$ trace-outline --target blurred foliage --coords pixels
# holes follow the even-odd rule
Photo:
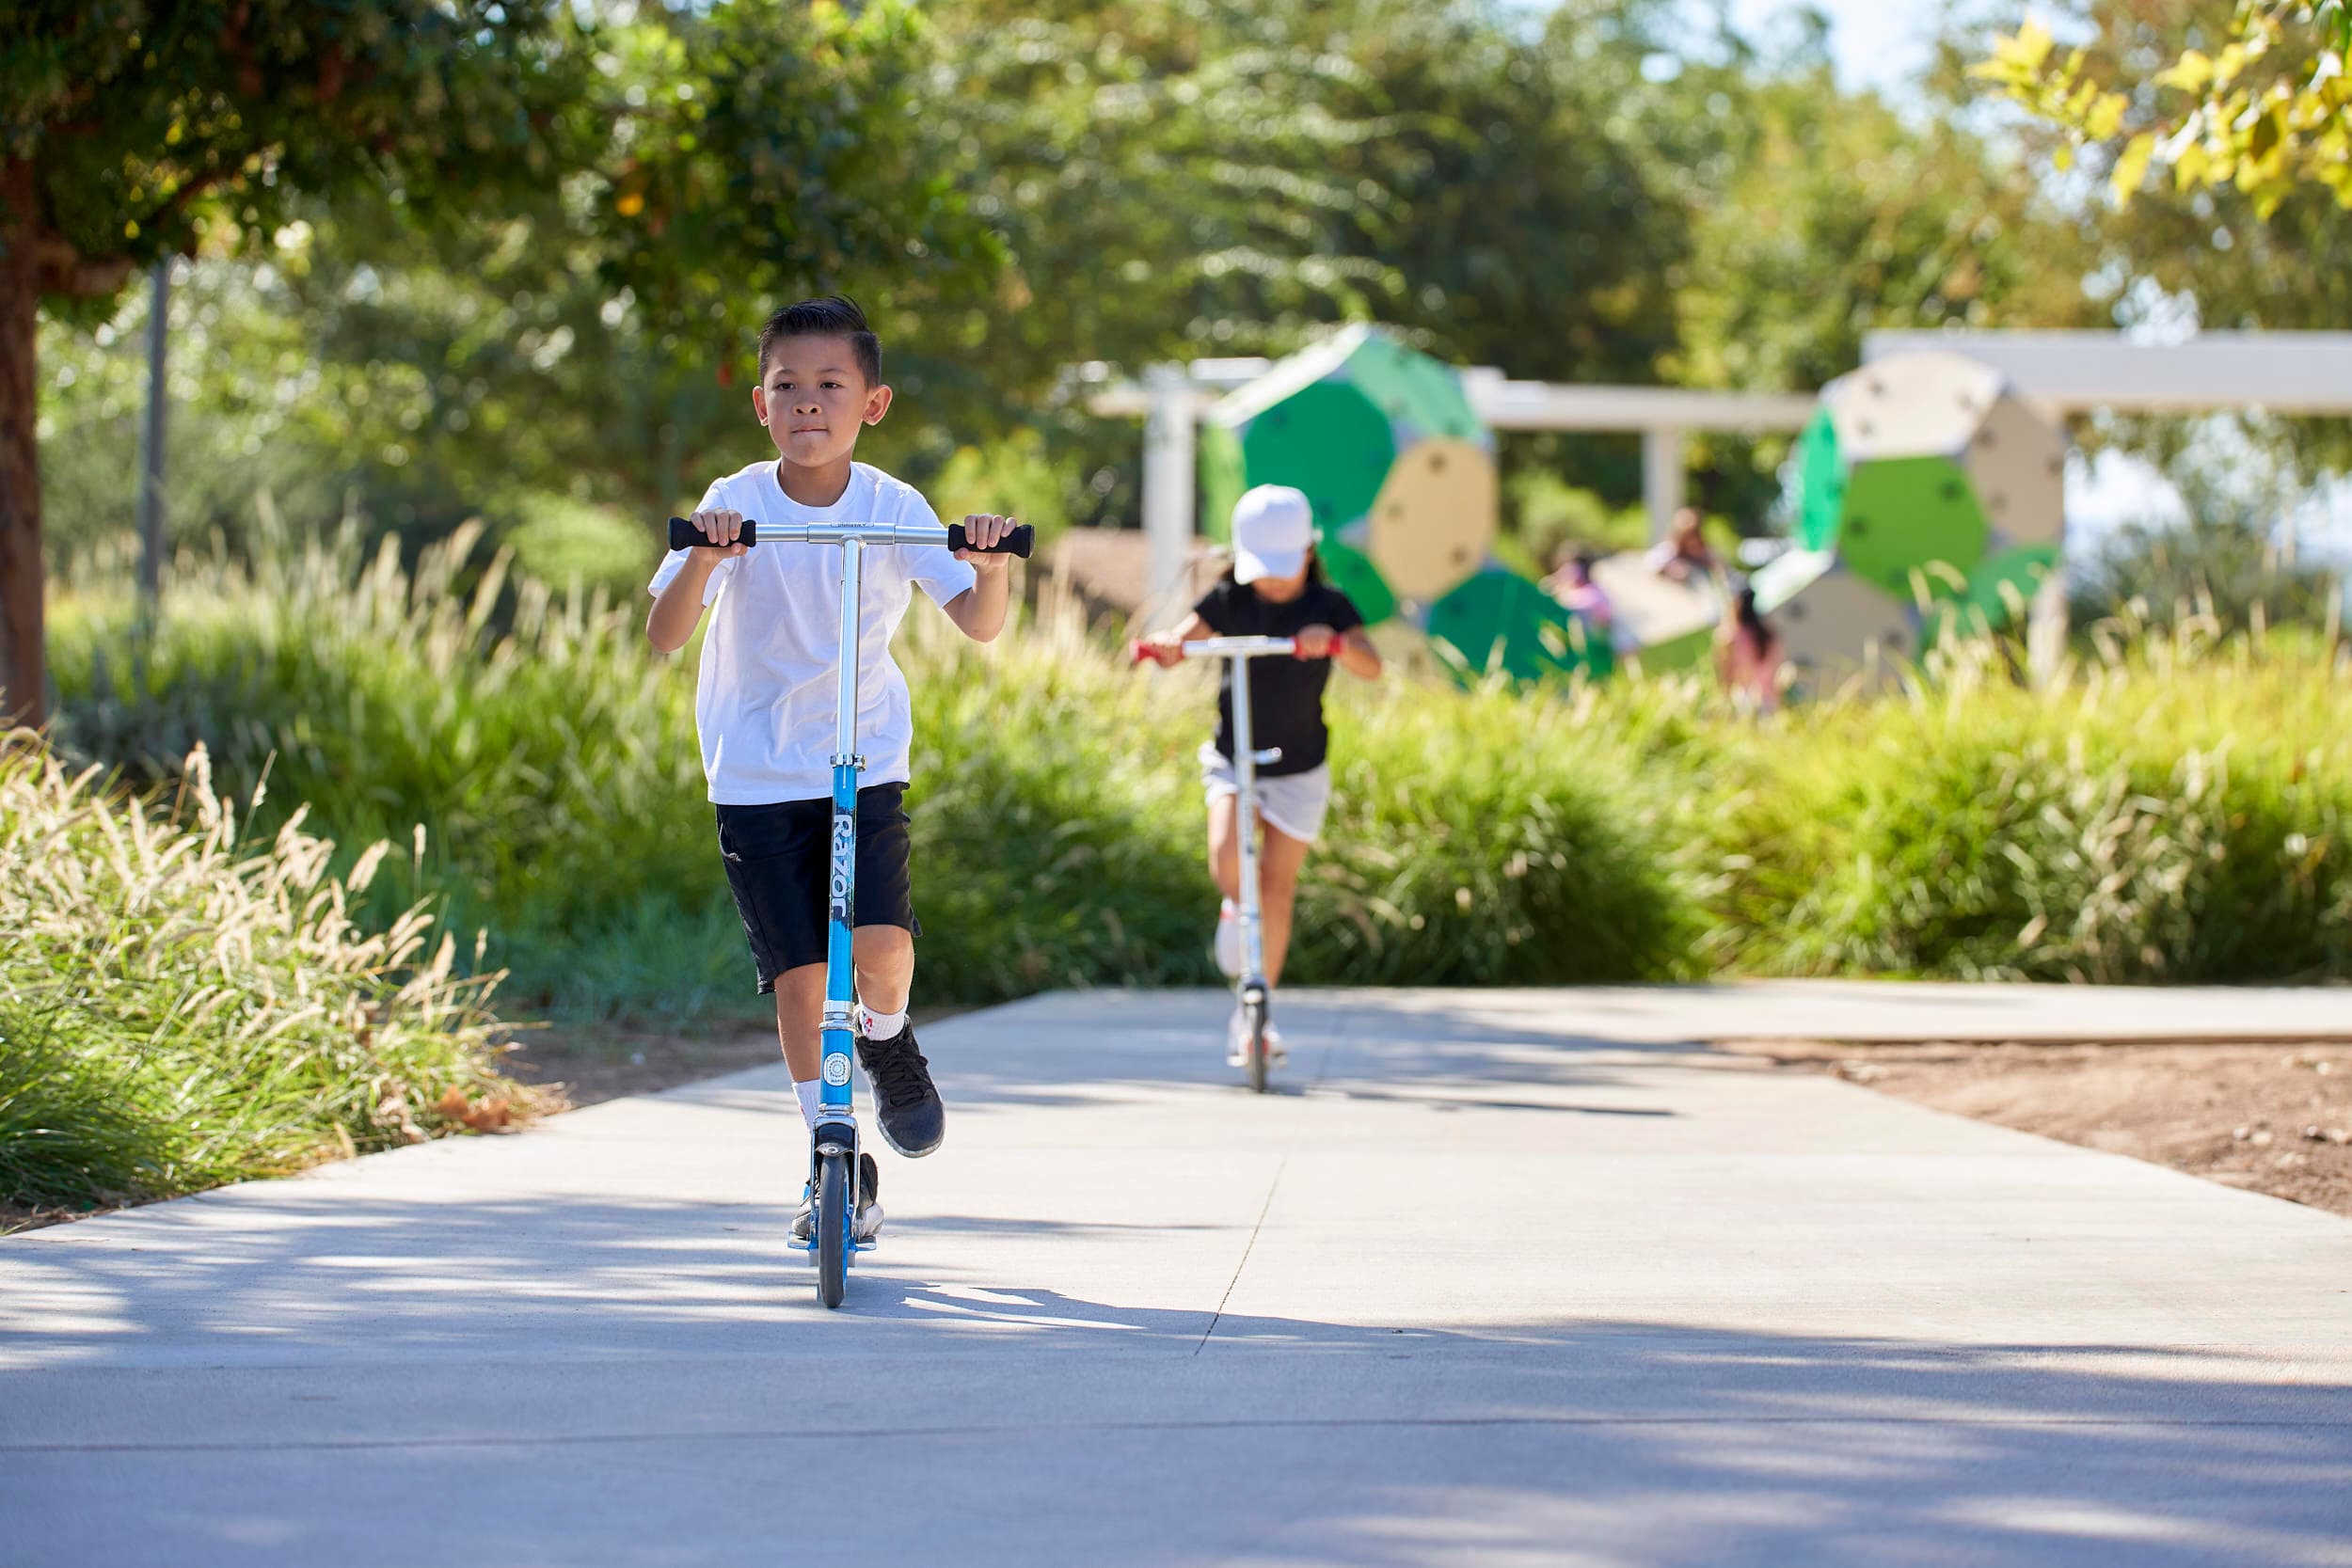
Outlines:
[[[2106,325],[2157,330],[2352,330],[2352,213],[2316,182],[2298,182],[2264,215],[2256,194],[2229,182],[2152,180],[2127,203],[2111,199],[2117,148],[2110,143],[2078,143],[2075,132],[2012,107],[2005,94],[1968,74],[2000,35],[2015,35],[2026,16],[2024,0],[1953,0],[1950,20],[1926,90],[1947,116],[1997,110],[2000,134],[2016,144],[2029,170],[2048,167],[2070,147],[2078,154],[2074,171],[2056,181],[2078,213],[2090,246],[2081,277]],[[2190,48],[2219,54],[2237,34],[2240,0],[2040,0],[2033,8],[2059,39],[2082,40],[2082,80],[2130,86],[2133,122],[2156,120],[2174,91],[2154,82]],[[2224,420],[2269,457],[2286,463],[2285,483],[2303,490],[2319,471],[2352,471],[2352,427],[2343,420],[2231,416]],[[2179,465],[2197,440],[2196,428],[2177,420],[2116,420],[2081,431],[2087,445],[2117,445],[2149,452],[2178,479],[2195,479]]]
[[[2339,205],[2352,209],[2352,83],[2344,73],[2352,50],[2352,6],[2341,0],[2239,0],[2215,53],[2189,43],[2168,67],[2120,91],[2091,69],[2090,49],[2060,52],[2047,28],[2031,21],[1994,40],[1994,55],[1970,73],[1995,84],[2028,110],[2070,133],[2056,157],[2063,170],[2083,144],[2107,144],[2113,149],[2109,184],[2118,201],[2129,202],[2153,171],[2168,172],[2176,192],[2230,184],[2249,199],[2257,215],[2267,219],[2301,184],[2315,183],[2332,192]]]
[[[190,270],[174,307],[172,527],[183,541],[249,538],[260,495],[302,529],[353,516],[416,546],[478,515],[501,538],[544,502],[652,518],[765,449],[746,412],[752,337],[765,309],[789,295],[845,287],[876,315],[898,404],[859,451],[963,508],[1004,500],[1050,524],[1133,522],[1140,480],[1136,426],[1085,416],[1068,367],[1102,359],[1121,374],[1166,356],[1288,352],[1341,320],[1377,317],[1445,357],[1528,375],[1804,391],[1851,367],[1875,327],[2101,325],[2190,308],[2209,325],[2341,325],[2352,320],[2352,221],[2315,188],[2259,222],[2237,191],[2153,192],[2118,213],[2034,176],[2057,131],[2002,123],[1963,72],[2015,4],[1963,0],[1924,114],[1836,83],[1818,27],[1759,42],[1726,24],[1722,7],[1574,0],[1533,12],[1475,0],[1350,0],[1316,8],[1216,0],[938,0],[850,8],[737,0],[598,14],[594,26],[543,18],[573,108],[548,125],[562,168],[461,225],[421,226],[393,186],[286,205],[265,234]],[[43,328],[43,438],[60,516],[52,557],[126,526],[132,508],[143,302],[134,299],[94,338],[56,322]],[[2061,0],[2103,79],[2155,69],[2233,15],[2233,0]],[[1638,444],[1621,436],[1514,436],[1502,444],[1506,475],[1587,492],[1611,515],[1639,496]],[[1693,433],[1693,499],[1747,533],[1766,527],[1787,440]],[[2276,420],[2261,434],[2309,470],[2344,457],[2342,433]],[[2114,421],[2093,439],[2178,446],[2178,427]],[[1552,543],[1551,513],[1519,504],[1513,515]]]
[[[438,216],[560,171],[570,129],[592,119],[572,9],[492,0],[30,0],[0,9],[0,709],[40,722],[42,695],[42,502],[38,458],[37,313],[88,323],[103,318],[140,265],[162,256],[233,250],[320,194],[370,186],[407,212]]]
[[[951,520],[971,513],[993,513],[1019,517],[1037,529],[1041,547],[1070,525],[1066,479],[1048,454],[1043,438],[1034,430],[1021,430],[987,446],[958,448],[932,486],[932,499],[941,517]]]
[[[1677,349],[1662,366],[1670,379],[1694,386],[1760,390],[1813,389],[1857,366],[1865,334],[1882,329],[2096,326],[2080,282],[2095,261],[2081,227],[1960,119],[1915,117],[1872,93],[1843,93],[1817,43],[1774,63],[1739,55],[1707,73],[1707,102],[1722,110],[1681,127],[1682,166],[1712,176],[1712,188],[1692,189],[1693,259],[1675,302],[1680,320]],[[1790,439],[1693,433],[1694,498],[1750,534],[1763,533]]]
[[[105,301],[152,258],[232,245],[242,234],[270,231],[313,193],[375,182],[405,206],[464,208],[494,186],[546,178],[556,170],[555,121],[587,106],[571,9],[482,0],[29,0],[0,15],[0,153],[29,175],[29,187],[7,192],[6,238],[40,256],[46,295]]]
[[[1649,543],[1649,523],[1645,509],[1639,505],[1612,507],[1593,491],[1570,484],[1552,472],[1533,468],[1512,476],[1505,483],[1506,513],[1513,518],[1516,540],[1539,576],[1554,570],[1561,551],[1574,546],[1589,546],[1604,554],[1644,547]]]
[[[2101,542],[2098,550],[2079,552],[2068,562],[2073,619],[2081,626],[2121,611],[2137,623],[2169,634],[2185,624],[2208,625],[2227,635],[2292,623],[2332,626],[2340,623],[2344,578],[2343,562],[2302,558],[2294,518],[2281,522],[2275,499],[2279,486],[2238,485],[2201,451],[2178,466],[2185,516],[2127,524]]]

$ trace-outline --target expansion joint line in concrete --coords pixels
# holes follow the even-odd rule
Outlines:
[[[1251,1233],[1217,1308],[1193,1353],[1197,1356],[1213,1336],[1250,1256],[1263,1225],[1287,1163],[1286,1155],[1279,1161]]]

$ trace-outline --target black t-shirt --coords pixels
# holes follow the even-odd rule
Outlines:
[[[1332,660],[1263,657],[1248,659],[1253,745],[1258,751],[1280,747],[1281,758],[1258,768],[1263,777],[1305,773],[1325,764],[1329,736],[1322,715],[1323,695],[1330,674]],[[1193,609],[1216,636],[1290,637],[1308,626],[1323,625],[1341,634],[1363,625],[1363,618],[1344,594],[1326,584],[1310,582],[1297,599],[1278,604],[1261,598],[1254,587],[1226,580],[1214,585]],[[1230,760],[1234,754],[1232,699],[1232,660],[1227,659],[1221,678],[1216,750]]]

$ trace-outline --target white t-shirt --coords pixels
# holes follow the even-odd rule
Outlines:
[[[696,718],[710,801],[735,806],[829,798],[837,723],[841,556],[839,546],[763,541],[744,554],[723,562],[709,578],[703,601],[711,614],[698,666]],[[975,584],[975,571],[942,546],[889,546],[867,549],[862,559],[857,745],[867,765],[860,784],[907,782],[912,729],[908,686],[888,647],[918,583],[942,607]],[[696,510],[735,510],[761,526],[845,521],[937,523],[936,514],[918,491],[869,466],[856,463],[840,500],[826,508],[803,507],[783,493],[771,458],[712,483]],[[649,584],[657,596],[686,568],[687,551],[668,554]]]

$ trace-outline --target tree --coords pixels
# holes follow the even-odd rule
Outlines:
[[[2233,185],[2265,220],[2300,186],[2313,182],[2332,192],[2339,205],[2352,209],[2352,0],[2237,0],[2219,48],[2210,55],[2190,38],[2170,65],[2123,90],[2108,87],[2087,48],[2058,55],[2051,32],[2032,21],[1995,40],[1994,55],[1970,73],[2001,86],[2010,97],[2069,135],[2058,162],[2067,167],[2076,148],[2091,143],[2113,147],[2110,184],[2119,200],[2128,201],[2142,189],[2153,168],[2169,169],[2177,192]]]
[[[298,319],[308,351],[299,372],[257,378],[300,388],[288,414],[338,466],[421,523],[445,523],[532,485],[584,492],[643,511],[676,505],[683,483],[746,425],[751,348],[759,319],[783,297],[850,287],[875,304],[933,310],[978,303],[1002,262],[995,235],[973,218],[923,98],[941,55],[920,7],[904,0],[845,6],[782,0],[633,6],[589,28],[569,0],[238,0],[168,8],[117,1],[112,32],[68,8],[0,25],[0,92],[8,98],[10,168],[27,186],[0,239],[20,261],[63,247],[88,274],[26,289],[6,360],[24,379],[0,410],[24,439],[16,467],[0,466],[9,520],[8,706],[38,711],[40,597],[30,303],[103,312],[138,263],[191,248],[251,262],[246,304]]]
[[[2052,210],[1976,135],[1946,121],[1913,124],[1875,94],[1840,92],[1826,62],[1693,86],[1734,109],[1701,119],[1690,164],[1715,170],[1691,195],[1693,255],[1676,295],[1681,342],[1669,366],[1685,385],[1773,391],[1813,391],[1859,364],[1865,335],[1878,329],[2061,327],[2085,324],[2080,281],[2092,254],[2080,226]],[[1708,506],[1756,526],[1779,490],[1773,468],[1786,444],[1775,438],[1756,443],[1764,463],[1717,462],[1699,488]],[[1708,434],[1692,454],[1700,463],[1737,455],[1744,442]],[[1695,133],[1688,128],[1668,133],[1688,143]]]
[[[2049,0],[2038,6],[2058,36],[2082,39],[2080,46],[2042,56],[2041,73],[2072,72],[2074,98],[2089,90],[2079,125],[2028,112],[2015,117],[2014,134],[2031,157],[2073,164],[2079,178],[2062,185],[2092,230],[2097,254],[2080,270],[2115,325],[2129,327],[2152,321],[2217,330],[2340,330],[2352,326],[2352,211],[2330,182],[2316,177],[2279,180],[2282,167],[2313,168],[2308,154],[2333,137],[2298,138],[2292,166],[2276,146],[2253,163],[2198,161],[2178,131],[2252,138],[2256,115],[2234,127],[2216,125],[2183,105],[2207,107],[2260,82],[2275,107],[2277,89],[2300,90],[2344,45],[2345,21],[2341,4],[2312,11],[2232,0]],[[1978,8],[1957,7],[1940,53],[1934,88],[1950,114],[1992,87],[2007,99],[2016,73],[1981,71],[1988,31],[2016,40],[2016,0],[1987,0]],[[2281,461],[2281,478],[2302,480],[2352,467],[2352,436],[2342,421],[2227,416],[2254,447]],[[2210,82],[2196,96],[2157,80],[2191,51],[2220,60],[2258,24],[2279,29],[2254,60],[2236,67],[2217,98]],[[2195,426],[2178,420],[2118,420],[2085,432],[2086,438],[2118,440],[2171,461],[2188,451]],[[2169,172],[2162,179],[2116,167],[2136,134],[2158,134],[2148,169]],[[2340,74],[2317,85],[2335,103],[2336,131],[2351,117]],[[2110,199],[2100,201],[2091,176],[2102,178]],[[2119,172],[2132,195],[2114,199]],[[2122,109],[2103,93],[2125,96]],[[2104,103],[2096,127],[2087,119]]]
[[[40,489],[37,446],[37,324],[42,307],[103,311],[141,266],[162,255],[234,246],[243,235],[270,231],[302,196],[379,182],[404,202],[426,207],[548,170],[547,86],[561,58],[550,40],[563,13],[493,0],[22,0],[0,14],[0,718],[39,724],[45,719]]]

